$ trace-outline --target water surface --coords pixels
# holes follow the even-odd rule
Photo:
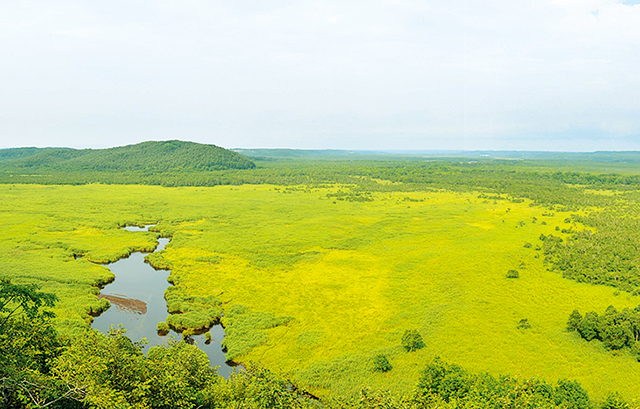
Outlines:
[[[167,281],[170,270],[156,270],[144,261],[145,254],[136,251],[128,257],[106,265],[115,275],[115,280],[102,289],[100,297],[107,298],[112,303],[110,308],[94,319],[92,327],[105,333],[109,331],[110,327],[122,324],[128,336],[134,341],[138,341],[145,337],[149,342],[143,351],[148,352],[149,347],[167,343],[168,336],[159,336],[156,330],[158,322],[165,321],[168,315],[164,292],[169,285]],[[226,378],[234,369],[226,363],[225,355],[221,347],[221,343],[224,338],[224,331],[221,325],[216,325],[210,329],[212,341],[205,345],[205,335],[196,335],[192,337],[195,342],[208,356],[213,366],[219,366],[218,373]],[[159,244],[153,252],[162,251],[171,239],[159,238]],[[131,226],[123,228],[129,231],[146,231],[154,225],[150,225],[143,228]],[[181,334],[172,331],[169,335],[181,339]]]

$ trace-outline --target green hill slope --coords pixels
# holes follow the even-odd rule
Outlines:
[[[217,146],[174,140],[170,141],[152,141],[131,145],[106,149],[86,149],[80,150],[64,148],[21,148],[0,150],[0,169],[20,171],[47,170],[77,172],[81,171],[122,172],[134,171],[148,173],[221,170],[230,169],[250,169],[256,166],[251,160],[240,154]]]

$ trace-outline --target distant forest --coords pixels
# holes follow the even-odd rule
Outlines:
[[[150,173],[204,171],[232,169],[248,169],[256,167],[253,161],[238,153],[213,145],[207,145],[174,140],[158,142],[152,141],[126,146],[104,149],[38,148],[17,148],[0,150],[0,171],[33,174],[34,172],[43,173],[52,171],[73,172],[135,172]]]

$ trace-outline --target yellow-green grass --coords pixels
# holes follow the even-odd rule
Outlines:
[[[158,230],[174,237],[161,256],[173,266],[172,280],[189,295],[217,295],[227,312],[235,305],[244,305],[252,312],[294,318],[286,324],[262,331],[267,341],[235,358],[241,361],[258,361],[322,396],[354,394],[364,385],[403,393],[412,389],[423,366],[436,355],[475,371],[531,377],[552,381],[562,378],[576,379],[597,399],[616,389],[629,399],[640,397],[640,364],[626,352],[615,356],[596,342],[588,343],[564,329],[572,309],[603,311],[609,304],[620,308],[637,306],[640,299],[614,295],[615,289],[568,281],[544,268],[542,251],[536,251],[540,234],[566,235],[555,230],[555,226],[565,227],[566,212],[543,217],[548,210],[524,203],[478,199],[478,193],[454,193],[445,191],[372,193],[373,202],[343,201],[326,195],[348,187],[286,189],[267,185],[205,188],[168,188],[144,186],[64,186],[0,185],[0,271],[21,281],[34,279],[63,298],[58,311],[63,321],[82,319],[78,312],[96,300],[90,285],[109,277],[106,268],[87,262],[108,260],[136,249],[152,247],[156,234],[118,231],[119,224],[159,222]],[[419,329],[427,347],[407,354],[399,342],[406,329]],[[394,368],[388,373],[373,373],[372,358],[385,352]],[[518,280],[504,277],[511,268],[521,272]],[[527,318],[532,329],[517,329],[519,320]],[[84,260],[73,260],[73,252],[85,254]]]

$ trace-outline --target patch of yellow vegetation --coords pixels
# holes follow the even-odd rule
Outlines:
[[[226,308],[239,303],[254,311],[295,318],[289,324],[267,330],[267,340],[240,359],[259,361],[321,395],[356,393],[363,385],[403,392],[412,389],[424,364],[437,355],[475,371],[543,378],[550,381],[562,378],[577,379],[595,398],[617,389],[627,397],[640,397],[640,367],[630,354],[613,355],[597,343],[588,343],[564,329],[572,309],[602,311],[610,304],[619,309],[637,306],[638,300],[614,295],[614,289],[576,283],[546,270],[542,260],[540,234],[566,236],[555,228],[566,228],[567,213],[550,211],[524,203],[477,199],[477,194],[441,191],[372,193],[372,201],[327,200],[327,194],[349,188],[345,186],[328,189],[290,188],[263,185],[223,186],[212,188],[167,188],[147,186],[3,186],[0,190],[3,199],[0,214],[0,270],[22,281],[35,277],[62,297],[61,318],[70,319],[93,301],[90,284],[103,274],[102,267],[71,257],[72,250],[96,258],[114,256],[125,250],[155,243],[156,234],[123,232],[118,224],[159,222],[158,228],[173,239],[162,254],[172,265],[176,284],[192,295],[218,295]],[[406,329],[419,329],[427,346],[414,353],[404,352],[399,341]],[[385,374],[371,372],[371,357],[381,351],[388,356],[394,369]],[[518,321],[525,318],[533,325],[529,330],[517,329]],[[505,279],[508,269],[519,269],[520,279]],[[74,278],[79,284],[65,284],[64,279]]]
[[[482,228],[480,229],[489,230],[494,228],[496,227],[492,224],[488,223],[467,223],[467,225]]]

